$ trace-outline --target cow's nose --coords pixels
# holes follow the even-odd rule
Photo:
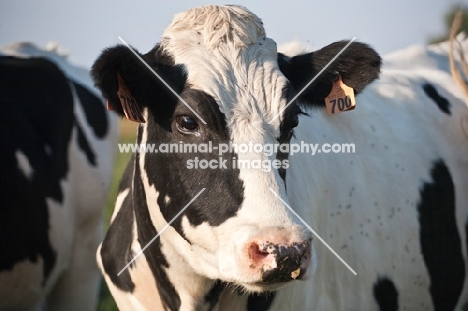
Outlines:
[[[262,282],[268,283],[287,282],[295,279],[299,279],[305,274],[310,263],[312,238],[310,238],[301,242],[296,242],[289,245],[275,244],[267,241],[263,242],[255,242],[250,245],[249,250],[249,257],[251,261],[251,268],[257,268],[261,270],[262,276]]]

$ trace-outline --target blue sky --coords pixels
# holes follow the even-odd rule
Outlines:
[[[186,1],[152,1],[88,0],[79,1],[55,0],[0,0],[0,46],[15,41],[30,41],[42,46],[51,41],[59,42],[61,46],[69,52],[71,61],[82,66],[89,67],[104,47],[119,44],[118,35],[142,52],[146,52],[159,41],[163,31],[170,22],[174,14],[199,5],[234,3],[244,5],[262,19],[268,36],[280,44],[295,39],[303,41],[313,48],[319,48],[334,41],[351,38],[356,36],[358,40],[366,42],[373,46],[379,53],[384,54],[414,44],[424,44],[429,37],[440,35],[443,31],[443,14],[456,4],[468,5],[468,0],[459,1],[449,0],[401,0],[383,1],[379,0],[293,1]]]

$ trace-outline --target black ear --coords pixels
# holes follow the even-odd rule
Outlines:
[[[300,100],[311,105],[324,106],[324,100],[330,93],[332,85],[336,78],[336,71],[340,74],[344,83],[353,88],[356,95],[360,93],[366,86],[379,77],[381,62],[379,54],[366,44],[357,42],[353,42],[325,69],[299,97]],[[278,53],[278,62],[280,69],[289,80],[298,92],[314,78],[326,65],[331,60],[350,42],[348,41],[340,41],[331,44],[317,51],[291,57]]]
[[[128,108],[122,106],[122,97],[121,92],[119,98],[119,86],[121,90],[123,85],[130,94],[135,103],[131,103],[133,109],[142,111],[144,107],[151,107],[157,110],[159,105],[163,112],[168,99],[173,100],[174,96],[171,92],[148,67],[147,64],[174,90],[179,93],[183,87],[185,80],[182,69],[170,63],[171,59],[166,55],[162,55],[159,46],[157,46],[145,55],[140,54],[136,49],[132,49],[140,56],[141,60],[127,47],[122,45],[118,45],[104,50],[92,66],[91,73],[96,86],[100,89],[103,95],[108,100],[108,109],[113,110],[121,116],[125,116]]]

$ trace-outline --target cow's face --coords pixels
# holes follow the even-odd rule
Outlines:
[[[178,147],[178,152],[141,153],[136,156],[135,165],[140,173],[133,178],[142,183],[152,222],[158,232],[172,219],[201,191],[206,188],[173,222],[170,229],[161,235],[162,244],[178,254],[198,273],[207,277],[237,284],[254,291],[270,290],[286,282],[303,277],[310,263],[312,238],[304,229],[294,223],[286,206],[285,170],[288,166],[287,154],[263,152],[258,148],[281,143],[288,144],[302,109],[295,103],[286,107],[295,94],[294,90],[301,87],[322,68],[315,68],[334,57],[343,43],[332,44],[329,49],[289,59],[277,53],[275,42],[266,37],[260,19],[244,8],[234,6],[218,7],[211,6],[188,11],[177,16],[164,34],[162,42],[147,54],[141,56],[168,84],[180,97],[175,96],[127,47],[121,46],[105,50],[93,67],[94,78],[113,110],[121,114],[137,115],[136,111],[140,111],[146,123],[141,124],[138,133],[138,143]],[[300,99],[306,100],[313,105],[321,106],[330,89],[335,69],[358,91],[377,76],[380,63],[378,56],[367,46],[356,43],[352,50],[360,49],[372,57],[368,60],[359,55],[327,70],[314,86],[309,87]],[[118,93],[119,87],[118,76],[121,76],[120,89],[124,86],[133,99],[122,105]],[[370,74],[362,76],[362,72],[369,70],[377,58],[378,64]],[[181,147],[187,150],[198,146],[198,152],[180,152]],[[210,145],[215,148],[206,152],[202,148]],[[231,144],[235,147],[230,150],[220,150]],[[358,67],[357,77],[350,71]]]

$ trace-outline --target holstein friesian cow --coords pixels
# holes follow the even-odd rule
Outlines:
[[[95,252],[103,236],[102,215],[110,183],[117,136],[117,118],[106,111],[103,102],[93,88],[91,78],[88,71],[70,65],[65,58],[52,51],[41,50],[28,43],[18,43],[2,47],[0,61],[0,128],[2,133],[0,143],[1,162],[0,173],[0,187],[2,191],[0,202],[0,310],[95,310],[100,282],[100,274],[95,259]]]
[[[314,52],[288,56],[278,52],[274,41],[266,37],[261,20],[245,8],[237,6],[206,6],[178,14],[162,36],[162,41],[146,54],[137,54],[146,64],[142,63],[129,47],[122,45],[106,49],[93,65],[92,74],[112,110],[140,122],[136,143],[160,146],[191,144],[199,146],[206,144],[268,145],[281,143],[287,146],[316,143],[320,151],[290,154],[284,148],[273,154],[237,148],[221,155],[226,162],[216,168],[196,169],[194,159],[214,164],[221,160],[217,149],[210,152],[139,152],[134,154],[123,176],[111,226],[98,252],[98,261],[120,310],[452,310],[466,301],[468,193],[468,109],[461,91],[450,75],[447,47],[422,49],[409,60],[410,71],[400,62],[394,62],[395,69],[381,70],[381,57],[365,43],[352,42],[303,92],[299,93],[349,42],[336,42]],[[357,94],[355,110],[330,115],[326,114],[325,99],[340,79]],[[356,276],[290,212],[288,205],[356,271]],[[245,163],[277,163],[270,169],[231,165],[241,160]],[[332,145],[335,152],[343,144],[355,144],[353,153],[328,152]],[[180,97],[175,96],[147,66],[153,69]],[[297,100],[286,106],[298,94]]]

